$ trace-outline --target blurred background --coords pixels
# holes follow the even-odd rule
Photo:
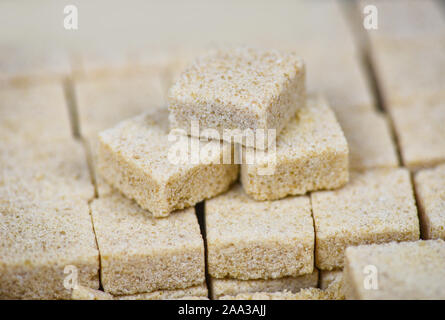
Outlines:
[[[75,50],[110,48],[144,49],[148,47],[161,46],[165,47],[186,45],[192,47],[225,42],[235,43],[260,44],[272,42],[301,43],[305,41],[333,41],[346,36],[346,26],[339,13],[336,2],[331,0],[307,1],[289,0],[269,1],[265,0],[219,1],[192,0],[188,1],[173,0],[163,1],[152,1],[132,0],[128,1],[82,0],[63,1],[53,0],[28,1],[20,0],[3,0],[0,5],[0,20],[2,24],[0,35],[2,45],[26,45],[33,49],[51,48],[63,48]],[[78,8],[79,28],[75,31],[65,30],[63,26],[64,7],[71,4]]]
[[[410,162],[407,148],[400,147],[400,161],[407,166],[429,166],[445,160],[445,133],[440,122],[445,115],[445,1],[439,0],[242,0],[209,1],[201,0],[180,1],[176,0],[159,1],[53,0],[28,1],[22,0],[2,0],[0,4],[0,87],[50,82],[63,82],[75,135],[82,135],[80,127],[90,127],[88,135],[113,125],[117,121],[141,112],[150,104],[166,104],[166,92],[180,72],[200,53],[212,47],[244,45],[267,48],[294,50],[306,61],[308,91],[324,94],[341,121],[352,112],[375,112],[388,114],[396,142],[414,144],[409,134],[420,137],[415,149],[423,156]],[[415,133],[409,123],[409,130],[397,124],[401,118],[393,115],[400,106],[414,114],[421,114],[432,129],[427,132]],[[68,4],[77,8],[78,30],[66,30],[64,22],[69,14],[63,11]],[[376,28],[366,29],[363,24],[368,14],[367,5],[376,10]],[[410,133],[405,137],[401,134],[405,131]]]
[[[194,54],[202,49],[222,45],[248,45],[266,47],[285,47],[300,48],[318,46],[330,51],[334,50],[351,51],[354,47],[352,35],[339,1],[295,1],[290,0],[270,1],[263,0],[227,1],[207,1],[201,0],[181,1],[177,0],[161,1],[144,1],[140,0],[124,1],[84,0],[63,1],[51,0],[29,1],[7,1],[0,1],[0,49],[1,54],[0,71],[4,77],[18,75],[27,66],[29,74],[44,68],[55,71],[62,71],[79,67],[79,63],[89,64],[107,62],[110,67],[124,63],[128,59],[135,62],[161,56],[166,52],[170,54],[189,52]],[[78,12],[78,30],[68,30],[64,29],[64,9],[66,5],[75,5]]]

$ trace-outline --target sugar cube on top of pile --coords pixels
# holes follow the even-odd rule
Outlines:
[[[258,149],[267,149],[270,142],[265,136],[268,129],[275,129],[277,136],[291,118],[295,116],[297,109],[305,104],[305,69],[304,62],[293,53],[285,53],[249,48],[215,50],[199,58],[184,71],[168,93],[171,129],[180,129],[192,136],[198,135],[192,130],[193,120],[199,125],[198,136],[208,138],[216,138],[212,135],[216,130],[222,140],[232,140],[231,130],[240,130],[244,139],[244,130],[250,130],[249,134],[254,132],[256,140],[250,140],[236,141],[248,146],[254,146]]]

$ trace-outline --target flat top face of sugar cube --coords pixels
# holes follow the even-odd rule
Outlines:
[[[342,130],[333,112],[330,108],[325,99],[319,96],[309,96],[305,107],[300,108],[297,112],[297,116],[289,122],[280,134],[276,142],[276,154],[272,152],[267,152],[263,153],[259,152],[255,154],[255,163],[259,164],[264,163],[270,163],[271,159],[276,156],[276,160],[285,162],[304,157],[308,157],[335,150],[339,153],[348,153],[348,146]]]
[[[315,153],[320,150],[324,150],[328,148],[339,150],[347,150],[347,144],[340,126],[336,119],[335,115],[323,98],[318,96],[312,96],[307,101],[307,106],[298,110],[296,119],[292,120],[293,123],[288,124],[279,137],[277,141],[277,151],[281,154],[287,154],[291,156],[297,155],[303,153]]]
[[[414,180],[418,196],[424,208],[423,208],[425,215],[427,215],[431,223],[432,227],[440,228],[442,225],[442,233],[445,237],[445,164],[432,169],[425,169],[420,171],[415,174]]]
[[[9,265],[22,266],[48,266],[55,263],[61,264],[94,258],[98,260],[98,253],[87,202],[79,200],[70,200],[46,202],[34,202],[25,200],[8,203],[0,203],[0,264],[4,263]]]
[[[169,97],[178,102],[190,104],[214,104],[223,105],[228,108],[229,113],[231,109],[238,110],[245,110],[260,115],[264,114],[272,103],[287,87],[290,81],[298,74],[304,71],[304,63],[293,53],[281,53],[277,51],[269,51],[250,48],[237,48],[235,49],[222,49],[214,51],[198,59],[184,71],[170,90]]]
[[[32,50],[16,46],[2,46],[0,56],[0,79],[2,78],[18,80],[29,79],[37,80],[42,79],[54,79],[55,77],[60,78],[64,75],[68,75],[71,71],[71,65],[70,56],[66,51],[54,49],[55,48],[41,50],[34,47]]]
[[[389,124],[386,117],[382,114],[372,111],[364,111],[360,112],[339,113],[338,118],[347,140],[349,148],[350,160],[350,168],[359,170],[377,168],[389,168],[398,166],[398,160],[394,143],[392,140]]]
[[[340,190],[315,192],[311,194],[313,212],[318,238],[331,237],[336,234],[351,233],[358,237],[365,237],[372,233],[380,233],[397,231],[414,232],[418,233],[418,219],[409,172],[405,169],[382,169],[367,171],[363,173],[351,172],[350,182]]]
[[[5,195],[6,201],[11,201],[10,197],[6,197],[7,193],[24,199],[54,200],[57,197],[77,197],[86,200],[94,198],[94,190],[89,172],[85,153],[81,144],[71,139],[67,140],[63,139],[58,141],[43,143],[36,147],[29,144],[11,145],[2,145],[2,151],[0,154],[0,166],[5,170],[0,171],[0,195]]]
[[[439,92],[443,89],[445,82],[445,56],[443,53],[445,49],[445,36],[439,37],[418,37],[414,39],[405,40],[399,39],[380,37],[374,41],[373,50],[373,58],[379,79],[383,83],[382,87],[389,109],[393,108],[393,104],[421,93],[430,93]]]
[[[391,243],[376,245],[366,245],[347,248],[345,253],[347,262],[353,278],[358,290],[362,294],[362,298],[391,298],[395,299],[403,297],[408,298],[434,298],[436,299],[445,298],[445,267],[445,242],[442,240],[421,240],[414,242]],[[364,267],[368,265],[374,265],[377,269],[379,290],[364,290],[363,285]]]
[[[154,218],[150,212],[142,209],[134,202],[122,196],[119,193],[115,192],[108,196],[94,200],[91,205],[94,224],[100,250],[103,255],[120,253],[123,254],[136,254],[156,252],[162,253],[163,249],[198,248],[203,246],[203,242],[194,208],[189,208],[175,213],[166,218],[162,219]]]
[[[222,156],[224,152],[230,152],[230,145],[221,143],[217,141],[199,142],[200,147],[197,153],[193,151],[192,143],[198,143],[199,139],[173,134],[169,138],[168,115],[168,110],[162,108],[160,109],[152,110],[142,115],[123,121],[113,128],[104,131],[100,133],[99,139],[105,144],[114,152],[119,154],[151,176],[160,181],[166,181],[171,177],[186,171],[202,163],[222,163]]]
[[[422,188],[425,187],[424,191],[428,191],[432,195],[436,195],[440,198],[441,191],[445,192],[445,188],[442,188],[442,186],[445,186],[445,163],[434,168],[426,169],[421,170],[416,173],[414,177],[416,184],[421,186]]]
[[[120,121],[137,115],[151,108],[155,108],[166,107],[165,95],[164,90],[159,74],[158,73],[120,77],[109,77],[101,79],[93,79],[79,80],[75,82],[75,90],[77,102],[80,126],[83,135],[88,136],[96,133],[100,131],[114,126]]]
[[[308,240],[313,241],[314,233],[309,198],[304,196],[298,197],[291,197],[275,201],[265,201],[261,202],[251,199],[242,189],[241,185],[237,185],[228,192],[205,202],[207,233],[207,239],[210,241],[218,241],[225,240],[230,241],[237,239],[244,241],[272,241],[282,239],[291,239],[297,243],[300,240]]]
[[[350,50],[339,49],[331,52],[327,55],[326,50],[317,46],[304,46],[304,48],[299,49],[299,53],[304,57],[306,66],[307,91],[311,93],[314,92],[320,92],[326,97],[336,114],[343,113],[347,113],[358,110],[363,111],[370,111],[375,109],[375,103],[370,86],[366,76],[365,70],[357,54]]]
[[[135,57],[125,49],[119,48],[96,49],[86,48],[80,52],[76,53],[74,61],[74,73],[76,78],[87,79],[92,79],[110,76],[120,76],[130,74],[132,70],[131,68]]]
[[[19,140],[32,141],[47,141],[56,140],[62,138],[71,138],[71,125],[70,125],[68,108],[66,104],[62,84],[45,84],[32,86],[4,88],[0,89],[0,133],[2,137],[2,141],[15,141]]]
[[[414,98],[390,110],[400,145],[401,152],[404,164],[409,167],[414,169],[425,166],[435,165],[445,160],[445,94],[436,94],[436,95],[425,97]]]

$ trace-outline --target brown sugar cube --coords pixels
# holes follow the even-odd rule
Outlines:
[[[428,167],[436,165],[445,161],[445,125],[445,93],[438,93],[438,94],[414,97],[406,101],[402,104],[396,104],[390,110],[391,118],[394,124],[395,132],[399,143],[403,164],[411,170],[417,170],[424,167]]]
[[[163,107],[167,108],[161,80],[158,74],[154,72],[140,75],[114,76],[110,76],[98,79],[80,79],[75,81],[75,93],[80,129],[82,136],[88,138],[96,137],[99,132],[112,127],[121,121],[138,115],[150,109],[154,109]]]
[[[208,138],[212,138],[206,129],[213,129],[217,131],[220,139],[231,140],[233,135],[224,135],[224,131],[231,130],[250,130],[256,135],[261,129],[266,136],[268,129],[274,129],[277,137],[289,120],[294,117],[297,110],[305,104],[305,75],[304,62],[293,53],[285,53],[249,48],[215,50],[199,58],[184,71],[176,82],[171,88],[168,95],[171,128],[181,129],[188,134],[195,135],[192,129],[192,121],[197,121],[200,130],[197,135]],[[260,149],[267,149],[269,142],[259,143],[255,141],[255,145],[249,145]],[[243,139],[241,143],[249,143]]]
[[[352,172],[350,182],[343,188],[333,191],[319,191],[311,194],[316,236],[316,266],[322,270],[331,270],[343,267],[344,251],[348,246],[360,244],[415,240],[419,239],[419,222],[409,172],[405,169],[382,169],[378,170],[370,170],[362,173]]]
[[[231,145],[217,141],[210,141],[202,142],[198,139],[180,135],[172,135],[168,128],[167,109],[149,110],[144,114],[122,122],[113,128],[103,131],[99,136],[98,167],[101,176],[110,184],[128,197],[134,199],[141,207],[150,211],[157,217],[167,216],[172,211],[192,206],[203,200],[214,196],[227,190],[233,181],[237,179],[239,167],[231,160],[232,150]],[[194,146],[198,146],[198,152],[193,151]]]
[[[22,141],[29,142],[45,142],[63,139],[70,139],[72,136],[68,107],[65,101],[63,88],[61,83],[54,83],[50,84],[45,84],[31,85],[19,87],[6,87],[0,89],[0,127],[1,143]]]
[[[247,148],[243,149],[243,160],[241,168],[241,180],[244,190],[252,197],[257,200],[273,200],[282,198],[288,195],[300,195],[310,191],[325,189],[334,189],[343,186],[348,180],[349,175],[348,164],[348,146],[342,130],[327,102],[321,97],[314,96],[309,98],[305,107],[300,108],[297,112],[297,117],[293,118],[278,138],[275,149],[270,149],[266,152],[255,151]]]
[[[355,170],[362,170],[378,168],[392,168],[397,167],[399,163],[394,142],[392,138],[388,119],[382,114],[372,111],[356,112],[342,113],[338,114],[338,118],[348,143],[349,151],[349,168]]]
[[[427,239],[435,239],[440,238],[445,240],[445,165],[442,165],[435,168],[422,170],[416,173],[414,177],[414,181],[417,197],[419,207],[422,238]]]
[[[226,193],[205,202],[205,220],[207,239],[208,270],[211,276],[217,278],[223,278],[227,277],[241,280],[262,279],[275,279],[288,276],[295,277],[313,272],[314,233],[309,198],[304,196],[296,197],[291,197],[276,201],[259,202],[252,199],[244,192],[240,185],[236,186]]]
[[[99,257],[87,202],[80,200],[36,201],[38,202],[20,200],[9,203],[0,200],[0,299],[69,299],[71,295],[71,285],[81,285],[95,289],[99,289]]]
[[[101,256],[101,280],[105,291],[114,295],[129,295],[164,290],[182,289],[201,284],[205,281],[204,268],[204,245],[194,208],[190,208],[175,213],[164,219],[157,219],[149,212],[140,208],[134,201],[127,199],[116,192],[108,196],[94,200],[91,205],[92,214],[94,227]]]

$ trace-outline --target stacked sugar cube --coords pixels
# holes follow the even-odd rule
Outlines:
[[[309,96],[306,102],[304,63],[295,54],[241,48],[237,49],[222,49],[199,58],[187,68],[170,90],[168,111],[163,107],[153,107],[140,116],[125,121],[113,128],[102,132],[99,137],[98,166],[103,178],[127,197],[135,200],[141,208],[148,210],[156,217],[168,216],[172,211],[192,206],[205,199],[210,199],[227,190],[237,178],[241,162],[241,181],[243,189],[253,200],[278,200],[290,195],[303,195],[309,191],[339,188],[348,181],[348,147],[341,128],[327,102],[320,96]],[[267,132],[273,130],[273,141],[268,141]],[[272,170],[262,170],[270,164]],[[193,130],[193,124],[197,125],[198,131]]]

